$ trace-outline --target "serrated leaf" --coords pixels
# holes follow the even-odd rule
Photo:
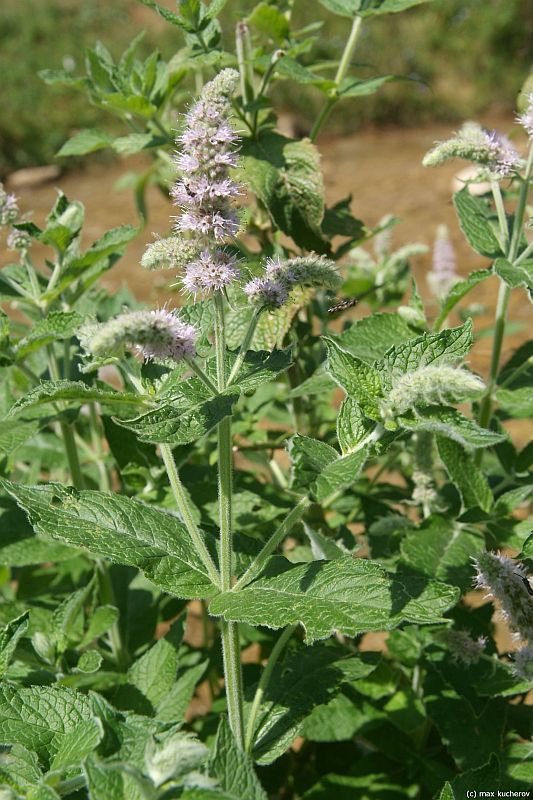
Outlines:
[[[174,685],[178,666],[178,648],[183,632],[182,626],[175,624],[174,628],[168,636],[161,639],[145,653],[129,668],[124,685],[120,687],[115,699],[115,704],[120,708],[126,708],[147,715],[153,714],[158,705],[163,701]]]
[[[69,339],[79,331],[84,318],[75,311],[66,312],[52,311],[45,318],[34,323],[28,335],[18,341],[15,350],[16,360],[22,360],[36,350],[55,341]]]
[[[282,664],[278,664],[274,669],[259,710],[255,731],[253,754],[256,761],[261,764],[269,764],[285,752],[296,736],[300,734],[306,719],[315,707],[326,702],[339,692],[343,683],[363,678],[374,670],[376,661],[373,655],[348,655],[338,647],[315,645],[311,647],[300,648],[285,657]]]
[[[354,217],[351,211],[352,194],[332,206],[325,209],[324,216],[322,222],[322,230],[324,234],[330,238],[338,235],[348,237],[352,240],[358,240],[363,238],[366,229],[364,223],[360,220]]]
[[[81,654],[76,666],[76,670],[89,674],[98,671],[103,661],[103,658],[97,650],[89,650]]]
[[[113,137],[103,131],[95,129],[86,129],[76,134],[64,143],[56,155],[59,157],[64,157],[85,155],[110,146],[113,141]]]
[[[323,337],[328,353],[326,365],[326,370],[337,383],[346,392],[348,396],[357,401],[365,415],[375,419],[380,419],[379,400],[382,395],[380,375],[378,371],[340,347],[336,341],[328,337]]]
[[[42,563],[48,561],[61,561],[71,558],[77,554],[75,550],[53,541],[36,536],[28,522],[25,514],[18,507],[11,497],[4,495],[0,500],[0,563],[6,566],[19,567]]]
[[[337,460],[338,455],[334,448],[318,440],[296,434],[289,440],[289,453],[291,460],[291,487],[296,491],[300,490],[305,493],[316,491],[316,480],[326,466]]]
[[[103,556],[118,563],[129,564],[138,568],[156,585],[177,596],[195,598],[212,596],[217,590],[209,579],[184,526],[173,515],[130,498],[93,491],[78,492],[59,485],[28,487],[3,481],[3,486],[26,512],[36,532]]]
[[[111,391],[89,386],[81,381],[59,380],[61,381],[44,381],[29,391],[11,406],[8,413],[8,418],[16,417],[20,415],[31,416],[31,411],[39,408],[44,405],[61,401],[67,404],[69,408],[76,408],[88,402],[95,401],[115,409],[125,406],[144,406],[143,399],[137,395],[121,391]]]
[[[480,269],[470,273],[466,279],[459,281],[452,286],[445,297],[442,301],[439,313],[433,324],[434,329],[438,331],[441,326],[455,306],[474,288],[480,283],[493,275],[493,271],[488,269]]]
[[[74,735],[81,724],[93,716],[93,710],[90,698],[69,688],[58,685],[48,686],[16,687],[5,683],[0,689],[0,737],[5,744],[20,744],[37,753],[40,759],[48,764],[60,750],[66,737]]]
[[[239,396],[236,388],[214,398],[195,404],[174,402],[170,405],[164,405],[132,419],[115,419],[116,423],[134,432],[142,442],[176,444],[185,444],[195,441],[207,433],[223,419],[232,413],[232,409]]]
[[[378,312],[354,322],[335,339],[339,345],[353,355],[371,365],[376,361],[380,360],[391,347],[403,342],[417,337],[400,315],[396,313],[384,313]]]
[[[216,776],[222,789],[228,796],[237,800],[244,798],[248,800],[267,800],[267,796],[262,787],[254,771],[251,758],[238,747],[226,717],[222,716],[220,720],[215,742],[213,756],[210,763],[210,772]]]
[[[292,363],[291,348],[283,350],[274,350],[274,352],[249,350],[246,356],[242,367],[235,380],[235,384],[244,392],[252,391],[263,383],[268,382],[281,373],[288,369]]]
[[[430,406],[425,408],[419,408],[414,412],[398,418],[397,422],[403,427],[409,430],[424,430],[444,436],[467,448],[475,448],[492,446],[506,440],[506,435],[480,427],[476,422],[466,417],[454,408],[445,406]]]
[[[507,260],[503,258],[497,258],[494,264],[494,270],[507,285],[511,288],[515,288],[522,287],[527,289],[530,298],[533,298],[533,261],[524,261],[519,264],[512,264]]]
[[[336,630],[351,637],[371,630],[384,630],[394,628],[403,621],[424,624],[440,622],[444,611],[454,604],[458,596],[455,588],[417,576],[407,574],[388,577],[382,568],[376,563],[349,557],[329,562],[316,561],[309,564],[292,565],[283,558],[275,557],[270,560],[264,575],[240,591],[223,592],[210,602],[210,612],[227,620],[278,628],[299,622],[304,628],[307,642],[329,637]]]
[[[38,420],[16,422],[4,420],[0,422],[0,450],[8,455],[22,445],[29,439],[35,436],[39,431],[43,422]]]
[[[478,507],[487,512],[491,509],[493,499],[491,490],[486,478],[476,466],[472,457],[461,445],[449,439],[437,437],[439,454],[451,479],[460,493],[466,509]]]
[[[402,80],[402,76],[390,75],[377,76],[369,79],[360,79],[353,77],[346,77],[341,83],[338,89],[339,98],[345,98],[371,95],[379,90],[384,85],[392,81]]]
[[[375,423],[365,417],[360,408],[359,404],[352,398],[346,397],[343,401],[340,407],[337,418],[337,436],[342,453],[346,455],[359,448],[375,427]]]
[[[512,389],[507,389],[503,388],[496,391],[496,399],[501,408],[512,417],[517,418],[527,418],[533,415],[533,387],[528,386]]]
[[[474,530],[442,517],[432,517],[422,524],[418,529],[406,532],[401,544],[402,561],[413,570],[429,577],[433,577],[448,584],[457,586],[465,591],[472,585],[472,565],[470,559],[485,548],[484,539]]]
[[[362,448],[355,452],[341,456],[324,468],[317,477],[316,484],[316,497],[319,502],[323,501],[332,493],[341,489],[352,485],[358,478],[363,468],[368,456],[368,452],[367,448]]]
[[[425,366],[435,366],[443,364],[453,364],[467,355],[473,343],[472,322],[470,317],[461,327],[446,329],[438,333],[427,333],[398,345],[391,347],[385,354],[383,360],[379,365],[384,389],[391,390],[393,377],[402,377],[405,373],[414,371]]]
[[[186,668],[163,699],[159,702],[156,715],[158,720],[169,722],[174,722],[183,719],[186,711],[193,696],[196,685],[202,678],[208,666],[208,662],[204,661],[198,665]]]
[[[460,225],[471,247],[482,256],[493,259],[502,254],[500,245],[489,221],[489,208],[487,202],[483,199],[470,194],[468,187],[464,188],[454,194],[453,201],[459,220]]]
[[[29,611],[23,612],[23,614],[12,620],[0,631],[0,680],[4,677],[6,670],[15,651],[19,640],[23,637],[28,628]]]
[[[58,749],[54,756],[50,766],[50,770],[58,770],[67,767],[77,766],[81,765],[89,753],[95,750],[102,739],[104,731],[101,721],[95,717],[83,720],[77,725],[75,729],[65,734],[62,738]]]
[[[451,786],[449,782],[446,782],[439,796],[439,800],[456,800]]]
[[[119,617],[119,610],[114,606],[108,605],[104,605],[96,608],[89,617],[87,629],[79,646],[86,646],[99,637],[108,630],[116,623]]]
[[[106,232],[101,238],[96,241],[78,258],[70,262],[65,274],[77,273],[85,268],[90,266],[112,254],[122,252],[125,247],[139,232],[139,228],[129,224],[125,224],[112,229]]]
[[[275,6],[269,5],[265,2],[260,2],[253,10],[248,19],[248,23],[264,34],[271,38],[275,42],[282,44],[285,39],[289,37],[290,29],[288,20],[281,10],[277,9]]]
[[[305,533],[308,538],[311,545],[311,549],[314,560],[334,560],[345,557],[345,553],[335,542],[332,538],[328,538],[318,531],[313,529],[305,523],[303,523]]]

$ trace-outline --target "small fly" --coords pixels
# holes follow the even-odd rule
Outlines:
[[[337,313],[348,309],[355,306],[361,299],[383,287],[386,284],[382,283],[383,284],[376,285],[365,291],[353,297],[342,300],[328,308],[328,313]]]

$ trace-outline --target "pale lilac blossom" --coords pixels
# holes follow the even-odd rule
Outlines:
[[[456,270],[456,260],[455,251],[449,235],[446,225],[439,225],[437,230],[433,248],[432,270],[428,273],[427,278],[429,286],[433,294],[439,299],[445,298],[451,288],[459,279]]]
[[[13,194],[9,194],[5,191],[2,183],[0,183],[0,225],[7,225],[16,222],[20,215],[19,209],[16,196]]]
[[[522,125],[525,130],[530,138],[533,138],[533,93],[530,93],[527,98],[527,106],[525,111],[517,117],[517,122]]]

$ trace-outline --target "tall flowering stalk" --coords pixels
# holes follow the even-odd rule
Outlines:
[[[456,269],[456,257],[454,248],[450,238],[447,226],[441,224],[437,229],[433,248],[432,269],[427,276],[427,280],[430,288],[434,296],[440,300],[445,297],[449,290],[459,279]]]
[[[497,601],[506,620],[518,639],[533,642],[533,602],[524,582],[528,578],[522,566],[516,564],[508,557],[493,553],[487,552],[475,557],[474,564],[477,572],[476,585],[487,590],[488,594]]]

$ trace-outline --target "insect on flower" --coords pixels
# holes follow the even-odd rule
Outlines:
[[[527,578],[519,573],[513,573],[518,576],[522,581],[527,592],[530,596],[533,596],[533,588],[529,582],[528,578]]]

